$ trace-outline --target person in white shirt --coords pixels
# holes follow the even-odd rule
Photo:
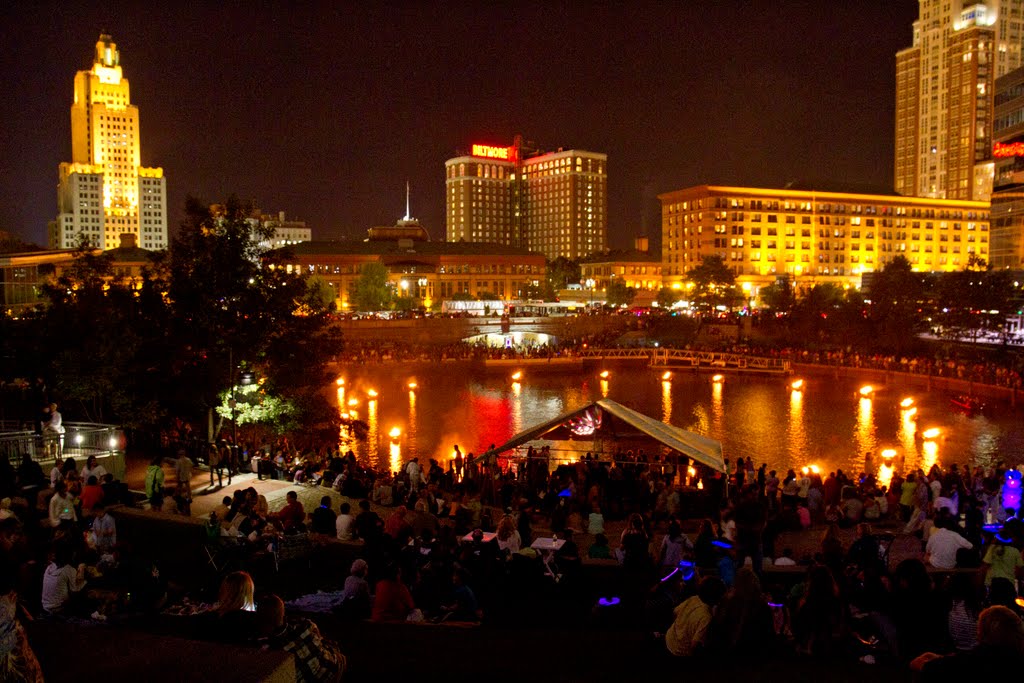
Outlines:
[[[98,464],[96,456],[90,456],[87,460],[86,464],[81,473],[81,478],[83,482],[88,482],[89,476],[95,476],[98,482],[103,482],[103,476],[108,473],[103,466]]]
[[[49,503],[49,519],[51,527],[56,527],[65,522],[77,522],[77,517],[72,496],[66,492],[66,485],[62,479],[56,483],[56,490]]]
[[[410,480],[410,489],[414,492],[418,490],[422,482],[422,469],[418,461],[418,458],[414,458],[406,465],[406,472]]]
[[[180,451],[174,465],[176,474],[177,481],[179,485],[184,484],[188,489],[190,495],[191,489],[190,483],[192,476],[194,464],[184,451]]]
[[[42,607],[48,614],[59,614],[67,611],[72,598],[85,587],[85,564],[80,564],[77,569],[71,565],[71,555],[69,551],[63,549],[55,551],[54,560],[48,565],[44,573],[43,580],[41,602]]]
[[[957,563],[956,556],[959,549],[973,549],[973,544],[955,531],[946,526],[952,522],[937,516],[935,529],[927,543],[925,556],[926,562],[939,569],[954,569]]]
[[[354,517],[350,514],[351,506],[346,502],[341,504],[340,509],[340,513],[336,519],[336,535],[339,540],[350,541],[353,539],[353,535]]]

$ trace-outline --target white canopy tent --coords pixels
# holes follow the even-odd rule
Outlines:
[[[498,455],[535,440],[558,440],[607,439],[611,440],[645,438],[652,439],[674,451],[719,472],[726,472],[721,442],[697,434],[649,417],[609,399],[602,399],[521,432],[507,442],[480,455],[476,461],[494,458]]]

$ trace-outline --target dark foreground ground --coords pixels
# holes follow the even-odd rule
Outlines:
[[[910,681],[910,673],[903,667],[862,664],[851,660],[821,661],[787,656],[737,655],[727,660],[692,661],[670,658],[659,644],[639,633],[608,628],[556,628],[541,623],[518,629],[394,624],[342,623],[323,615],[316,615],[323,632],[339,642],[350,663],[346,681],[428,681],[488,683],[520,681],[575,681],[621,683],[636,681],[680,681],[684,680],[807,683]],[[118,681],[238,681],[279,680],[288,674],[279,657],[226,646],[218,646],[136,631],[127,634],[118,627],[86,625],[74,628],[38,623],[29,629],[48,682],[95,680]]]

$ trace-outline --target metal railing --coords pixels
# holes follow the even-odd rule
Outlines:
[[[651,366],[668,367],[695,367],[736,369],[760,372],[785,374],[791,371],[791,362],[786,359],[763,357],[729,353],[691,350],[658,348],[653,351],[651,358]]]
[[[13,466],[17,467],[26,453],[33,460],[40,463],[51,463],[57,460],[72,457],[76,459],[85,459],[91,456],[101,457],[106,456],[123,455],[126,443],[124,432],[119,426],[94,423],[72,422],[64,422],[65,433],[59,435],[50,433],[38,434],[31,430],[24,429],[22,423],[0,422],[0,457],[5,457]]]

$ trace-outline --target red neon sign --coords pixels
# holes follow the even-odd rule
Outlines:
[[[1024,156],[1024,142],[1001,143],[995,142],[993,149],[993,156],[997,158],[1002,158],[1019,157]]]
[[[472,144],[472,156],[493,159],[508,161],[515,161],[516,157],[516,147],[498,147],[476,144]]]

